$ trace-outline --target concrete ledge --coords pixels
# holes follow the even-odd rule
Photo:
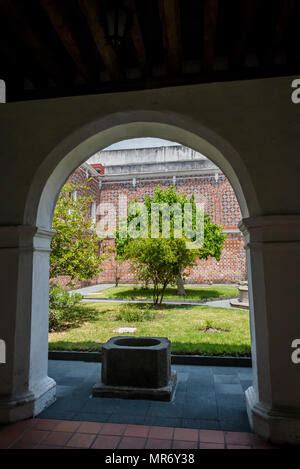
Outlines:
[[[230,301],[230,305],[235,308],[248,309],[249,309],[249,303],[240,301],[237,299],[235,299]]]
[[[93,397],[109,397],[127,399],[145,399],[149,400],[170,401],[172,398],[175,389],[177,377],[175,372],[173,371],[168,385],[163,387],[155,388],[146,388],[118,386],[114,386],[106,385],[102,382],[97,384],[93,386],[93,392],[92,390]]]
[[[186,300],[182,299],[178,300],[175,299],[171,300],[166,299],[162,301],[162,304],[179,305],[208,305],[209,307],[209,303],[214,302],[232,300],[232,297],[226,297],[219,298],[215,298],[199,300]],[[129,299],[123,299],[101,298],[97,297],[95,298],[83,295],[82,302],[85,303],[128,303]],[[129,301],[132,303],[151,304],[153,303],[151,299],[143,298],[145,299],[133,299]],[[248,307],[249,310],[249,304]]]
[[[219,356],[184,355],[171,354],[171,364],[187,365],[210,366],[244,367],[248,368],[252,367],[252,361],[251,357],[241,357]],[[102,362],[102,356],[101,352],[68,351],[49,351],[48,355],[50,360],[57,360],[95,362]]]

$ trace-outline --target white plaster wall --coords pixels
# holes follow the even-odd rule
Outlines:
[[[300,443],[300,370],[290,359],[292,340],[298,337],[300,329],[298,306],[300,251],[300,158],[300,106],[291,103],[291,78],[284,78],[202,85],[166,89],[9,104],[0,107],[1,170],[0,175],[0,267],[2,308],[0,316],[0,338],[6,340],[8,361],[0,370],[0,422],[7,422],[35,415],[55,399],[55,383],[47,377],[47,354],[48,250],[51,233],[34,227],[50,228],[51,214],[60,188],[73,169],[96,152],[119,140],[134,137],[159,137],[178,142],[200,152],[216,163],[227,176],[236,192],[242,211],[247,239],[250,288],[250,308],[254,372],[254,385],[246,391],[250,421],[255,431],[275,442]]]
[[[217,163],[229,178],[237,191],[238,183],[232,179],[238,179],[242,185],[250,215],[290,213],[300,213],[299,183],[300,161],[298,154],[300,143],[300,106],[291,103],[291,78],[281,78],[177,87],[162,89],[7,104],[0,107],[0,130],[2,171],[0,177],[0,195],[2,203],[0,214],[0,224],[34,224],[34,214],[28,207],[33,207],[49,176],[65,153],[71,154],[70,159],[77,164],[98,150],[122,138],[145,136],[157,136],[177,141],[202,152]],[[197,133],[227,154],[225,160],[216,156],[216,152],[199,139]],[[65,158],[59,169],[60,174],[65,178],[70,165]],[[101,138],[91,137],[99,130],[103,130]],[[64,180],[51,182],[53,189]],[[35,176],[34,187],[30,186]],[[85,137],[87,142],[81,143]]]

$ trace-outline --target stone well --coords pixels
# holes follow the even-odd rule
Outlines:
[[[130,337],[118,336],[110,339],[102,348],[102,381],[93,387],[93,396],[112,397],[137,399],[170,400],[176,383],[176,373],[171,371],[171,363],[170,342],[167,338],[155,337]]]

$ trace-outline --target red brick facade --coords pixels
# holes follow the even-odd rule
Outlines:
[[[241,218],[239,206],[231,185],[222,173],[217,179],[212,175],[182,178],[177,178],[176,183],[177,190],[181,191],[187,195],[200,194],[206,199],[205,209],[212,217],[213,221],[222,225],[227,235],[221,258],[219,262],[212,258],[206,260],[199,260],[193,268],[186,272],[186,281],[190,283],[227,283],[236,282],[245,278],[246,274],[246,269],[244,243],[242,235],[238,229],[238,224]],[[172,183],[171,178],[156,180],[138,179],[135,187],[133,187],[132,181],[104,182],[100,188],[97,176],[88,172],[88,165],[78,168],[70,177],[68,181],[77,184],[87,183],[90,188],[90,195],[94,196],[96,204],[109,202],[118,207],[119,195],[126,195],[128,200],[137,199],[141,202],[145,194],[152,194],[156,186],[166,187]],[[98,277],[88,282],[80,282],[77,286],[99,283],[115,283],[117,277],[120,283],[133,283],[137,280],[128,262],[119,263],[114,260],[114,239],[107,239],[102,242],[101,250],[109,254],[102,264],[102,270]],[[69,279],[61,278],[60,283],[66,284]]]
[[[211,258],[206,261],[202,260],[198,262],[196,266],[186,273],[186,281],[190,283],[228,283],[243,280],[246,275],[245,253],[243,237],[238,229],[238,224],[241,218],[238,202],[230,184],[224,175],[220,175],[216,182],[214,175],[190,178],[177,178],[176,183],[177,190],[181,191],[187,195],[200,194],[205,197],[206,203],[205,211],[212,216],[213,221],[222,225],[227,233],[227,238],[225,242],[220,262]],[[142,201],[145,194],[152,194],[156,186],[165,187],[173,183],[169,177],[164,180],[138,180],[135,189],[131,181],[125,182],[107,182],[102,185],[98,201],[102,203],[111,203],[118,207],[119,195],[126,195],[129,201],[135,198]],[[102,265],[103,269],[98,278],[99,283],[114,283],[117,275],[120,283],[130,283],[136,281],[134,274],[130,268],[129,263],[116,263],[113,253]],[[103,245],[105,250],[109,247],[114,251],[114,240],[104,240]]]
[[[96,203],[98,202],[99,198],[99,184],[97,176],[92,174],[88,169],[88,165],[85,166],[83,165],[79,167],[72,173],[67,182],[72,184],[76,184],[85,185],[88,189],[88,195],[93,196]]]

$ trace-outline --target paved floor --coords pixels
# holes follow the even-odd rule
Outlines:
[[[228,308],[233,309],[230,303],[231,299],[224,299],[222,300],[206,301],[204,300],[200,302],[195,301],[181,300],[163,300],[162,303],[172,305],[194,305],[192,306],[200,305],[213,307],[220,308]],[[120,299],[116,299],[94,298],[83,298],[82,301],[84,303],[128,303],[128,300]],[[130,303],[146,303],[153,304],[152,300],[143,299],[139,299],[133,300],[131,298]]]
[[[227,308],[232,309],[230,302],[233,298],[231,299],[225,299],[208,301],[204,304],[207,306],[221,308]]]
[[[87,295],[100,292],[101,291],[105,290],[112,287],[114,285],[110,284],[96,284],[98,285],[94,285],[77,289],[73,290],[72,289],[72,293],[79,293],[82,295]]]
[[[1,428],[0,431],[0,449],[61,449],[65,448],[122,449],[166,449],[170,448],[179,449],[257,449],[270,449],[272,446],[253,434],[245,432],[241,433],[206,430],[198,430],[187,428],[179,428],[108,423],[35,419],[31,419]]]
[[[146,400],[133,400],[102,398],[91,398],[91,388],[100,378],[100,364],[79,362],[50,360],[49,365],[49,375],[57,381],[57,401],[50,407],[40,414],[38,418],[47,419],[105,422],[127,424],[154,425],[168,427],[250,432],[246,411],[244,391],[251,385],[251,378],[252,370],[248,368],[238,368],[174,365],[178,378],[178,382],[173,400],[169,402],[161,402]]]
[[[76,292],[81,294],[84,296],[103,291],[114,286],[113,284],[100,284],[78,289],[71,292],[75,293]],[[206,306],[222,308],[232,308],[230,301],[232,299],[224,299],[222,300],[215,300],[203,302],[199,303],[200,304],[205,303]],[[93,298],[85,298],[81,301],[86,302],[107,302],[118,303],[127,302],[127,300],[101,299]],[[193,301],[183,300],[164,300],[163,303],[170,304],[182,304],[193,305],[198,303]],[[152,300],[130,300],[130,302],[135,303],[143,303],[147,302],[152,303]],[[120,284],[120,286],[136,286],[136,284]],[[193,286],[202,286],[197,284],[196,284]]]

